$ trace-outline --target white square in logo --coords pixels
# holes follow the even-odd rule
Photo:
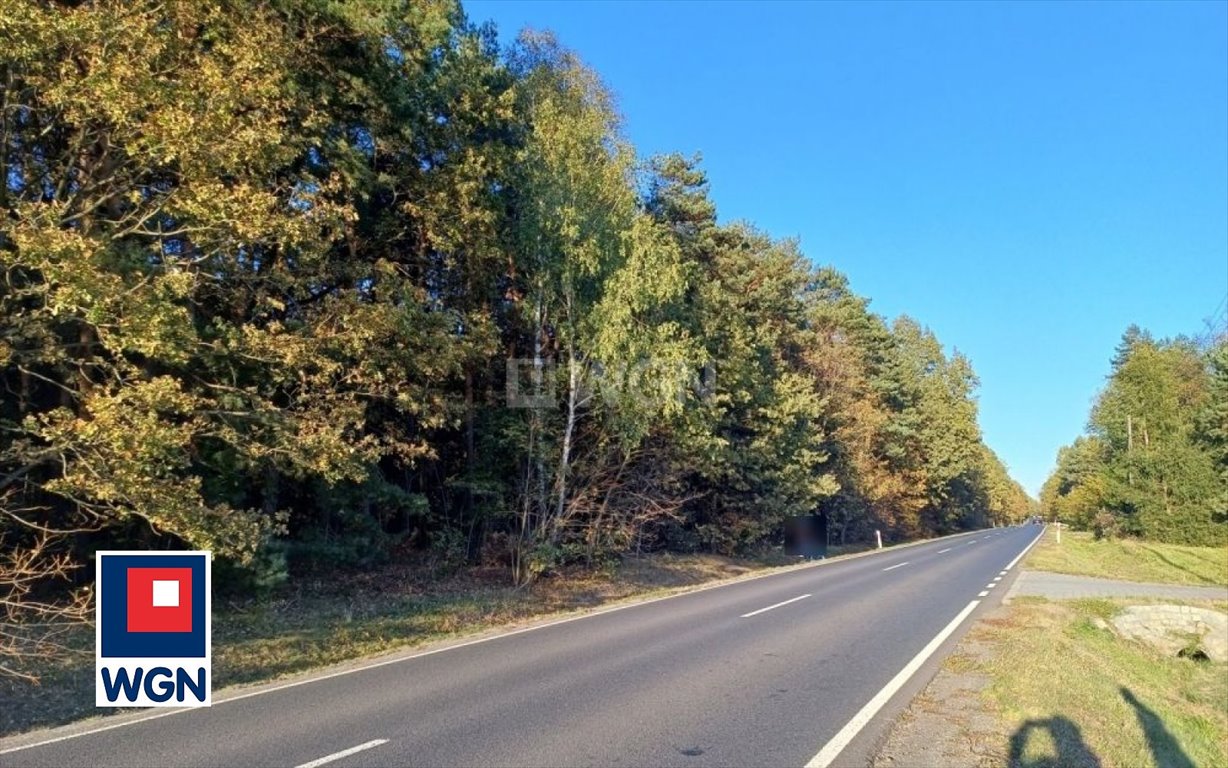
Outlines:
[[[179,582],[174,580],[154,580],[152,583],[152,607],[179,607]]]

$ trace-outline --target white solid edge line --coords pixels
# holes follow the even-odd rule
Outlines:
[[[744,580],[701,587],[690,591],[661,596],[638,602],[624,604],[487,636],[479,637],[438,648],[333,672],[260,689],[213,701],[215,706],[353,674],[484,643],[627,609],[734,584],[754,580],[762,576],[755,576]],[[171,709],[154,714],[65,735],[46,740],[0,750],[0,755],[32,749],[165,717],[198,711],[199,707]]]
[[[138,723],[154,720],[195,710],[197,707],[181,709],[170,709],[136,719],[99,727],[78,733],[65,735],[23,746],[11,747],[0,751],[0,756],[29,749],[50,745],[82,736],[91,735]]]
[[[348,749],[340,751],[300,765],[295,768],[314,768],[372,748],[387,743],[388,739],[375,739]]]
[[[476,638],[430,650],[354,667],[243,693],[213,700],[214,706],[280,691],[403,662],[563,624],[675,598],[758,580],[794,573],[819,566],[842,562],[851,562],[852,558],[846,560],[821,560],[795,567],[771,571],[720,583],[702,586],[689,590],[582,613],[531,626]],[[0,756],[36,748],[129,726],[161,718],[197,711],[199,706],[173,709],[27,744],[0,749]],[[903,546],[923,546],[943,539],[966,536],[973,532],[965,532],[911,543]],[[870,550],[862,556],[872,556],[888,550]],[[20,736],[2,737],[0,741]]]
[[[974,599],[965,607],[867,703],[854,716],[806,765],[806,768],[827,768],[881,709],[908,681],[928,659],[981,602]]]
[[[803,599],[809,598],[811,594],[804,594],[799,596],[741,615],[740,618],[748,618],[774,609]]]
[[[1043,536],[1045,528],[1043,526],[1041,532],[1030,542],[1028,546],[1023,549],[1006,567],[1004,570],[1009,571],[1014,565],[1020,561],[1023,557],[1039,540]]]
[[[973,600],[873,698],[806,764],[806,768],[827,768],[891,698],[958,627],[979,604],[980,600]],[[1043,527],[1041,532],[1020,552],[1002,572],[1007,573],[1039,540],[1045,531]],[[979,593],[978,598],[987,597],[989,593],[987,589]]]
[[[909,565],[908,561],[881,569],[884,571],[889,571],[901,567]]]

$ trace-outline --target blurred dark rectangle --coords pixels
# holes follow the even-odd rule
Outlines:
[[[825,513],[787,518],[784,525],[785,537],[785,551],[787,555],[814,559],[827,557],[827,519]]]

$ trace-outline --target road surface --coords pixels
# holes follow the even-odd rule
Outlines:
[[[1043,530],[1039,525],[971,533],[752,579],[436,650],[287,686],[272,686],[228,700],[223,692],[210,709],[157,711],[136,721],[102,721],[0,741],[0,766],[325,766],[343,768],[366,766],[745,766],[864,765],[892,718],[925,683],[978,612],[1001,599],[1017,570],[1018,559]]]

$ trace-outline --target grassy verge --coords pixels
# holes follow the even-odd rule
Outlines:
[[[1228,585],[1228,548],[1189,547],[1134,540],[1097,541],[1088,533],[1063,531],[1061,545],[1056,542],[1055,530],[1051,525],[1044,538],[1029,554],[1026,567],[1031,569],[1133,581],[1170,583],[1192,585]]]
[[[983,695],[1011,733],[1007,747],[1010,764],[1021,768],[1099,766],[1105,768],[1159,766],[1228,766],[1223,744],[1228,744],[1228,670],[1225,665],[1164,656],[1149,648],[1123,640],[1097,625],[1127,605],[1146,601],[1093,600],[1050,602],[1040,599],[1020,599],[1004,611],[979,623],[966,638],[971,644],[992,647],[993,653],[954,656],[947,668],[989,676],[991,682]],[[1201,603],[1219,610],[1228,610],[1228,603]]]
[[[659,555],[626,561],[603,571],[572,570],[519,590],[508,585],[506,570],[468,570],[445,577],[425,569],[393,568],[325,580],[302,581],[262,601],[215,600],[213,627],[214,690],[237,684],[261,682],[341,662],[576,610],[674,591],[797,561],[778,555],[743,561],[711,555]],[[94,715],[93,629],[85,627],[66,641],[76,652],[45,666],[38,686],[0,677],[0,737],[40,727],[61,724]]]

